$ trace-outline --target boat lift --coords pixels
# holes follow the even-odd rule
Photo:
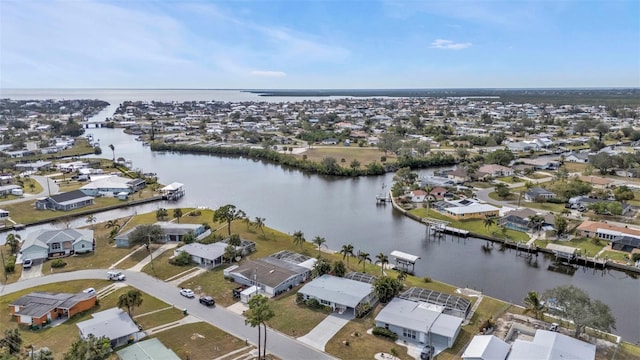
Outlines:
[[[395,250],[390,253],[391,256],[395,257],[396,267],[400,266],[400,269],[408,273],[413,274],[415,266],[415,260],[422,258],[419,256],[410,254]],[[410,272],[408,269],[410,264],[412,268]]]

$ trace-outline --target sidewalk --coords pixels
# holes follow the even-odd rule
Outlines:
[[[169,243],[163,245],[152,253],[152,255],[146,257],[138,263],[126,270],[135,271],[141,271],[143,267],[150,263],[152,257],[154,258],[158,257],[163,253],[166,251],[177,247],[178,243]]]

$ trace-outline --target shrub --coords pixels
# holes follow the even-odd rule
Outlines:
[[[57,259],[52,261],[51,266],[53,268],[61,268],[67,265],[68,264],[61,259]]]
[[[390,330],[382,327],[374,327],[372,331],[374,335],[387,338],[393,341],[397,340],[398,339],[398,335]]]
[[[201,215],[201,211],[199,210],[193,210],[195,211],[191,211],[189,214],[189,216],[199,216]]]
[[[640,260],[640,253],[636,253],[632,254],[631,258],[634,262]]]
[[[313,298],[310,298],[305,301],[305,302],[308,307],[312,309],[319,309],[323,308],[323,304],[322,306],[317,299]]]
[[[426,283],[428,283],[432,281],[432,279],[430,277],[426,276],[424,278],[423,276],[423,281]]]
[[[16,256],[11,256],[7,261],[4,266],[5,272],[8,273],[13,273],[15,270],[15,266]]]
[[[170,264],[180,266],[184,266],[189,265],[191,261],[191,257],[187,252],[183,251],[182,251],[177,255],[169,260]]]

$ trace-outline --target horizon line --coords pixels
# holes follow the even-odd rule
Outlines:
[[[390,91],[394,90],[415,91],[450,90],[607,90],[619,89],[632,90],[640,89],[640,86],[605,86],[583,87],[574,87],[568,86],[566,87],[472,87],[428,88],[196,88],[184,87],[186,88],[170,87],[147,88],[141,87],[60,87],[36,87],[0,88],[0,92],[3,90],[152,90],[156,91],[171,90],[181,90],[185,91],[192,90],[241,91],[257,92],[274,91]]]

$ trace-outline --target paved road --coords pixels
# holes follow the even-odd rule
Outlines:
[[[30,177],[35,180],[40,184],[43,189],[40,193],[36,194],[32,194],[26,195],[20,198],[0,202],[0,205],[5,205],[23,202],[32,199],[51,195],[59,193],[59,186],[51,179],[45,176],[31,175]],[[50,184],[47,186],[47,182]]]
[[[180,295],[177,287],[143,273],[124,270],[127,277],[126,283],[180,309],[188,309],[189,314],[193,315],[241,339],[246,339],[253,344],[257,344],[257,329],[246,325],[243,317],[221,307],[209,308],[199,304],[197,299],[188,299]],[[311,360],[320,359],[324,360],[337,359],[330,355],[315,349],[269,328],[267,340],[267,347],[269,352],[282,359],[300,359]],[[17,282],[0,287],[0,295],[5,295],[25,289],[41,285],[72,280],[93,279],[105,279],[107,270],[96,269],[54,274]]]

